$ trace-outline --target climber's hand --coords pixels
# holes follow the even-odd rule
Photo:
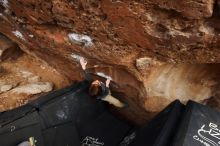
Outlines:
[[[111,81],[109,78],[107,78],[106,83],[106,87],[110,88],[109,87],[109,85]]]
[[[82,67],[83,70],[87,69],[86,68],[87,62],[82,56],[80,59],[80,63]]]

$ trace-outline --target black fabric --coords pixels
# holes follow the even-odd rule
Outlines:
[[[124,137],[128,132],[131,128],[132,127],[128,124],[118,119],[110,113],[109,112],[105,112],[97,118],[93,120],[87,121],[87,123],[82,126],[79,130],[80,137],[82,142],[85,146],[90,146],[89,144],[97,146],[117,146]]]
[[[101,90],[101,95],[97,96],[96,99],[102,99],[106,97],[106,96],[110,94],[110,92],[109,88],[107,88],[105,84],[102,82],[100,82],[102,91]]]
[[[68,124],[64,124],[54,127],[50,128],[44,131],[43,132],[44,142],[45,146],[81,146],[79,137],[78,132],[74,124],[72,123],[66,123]]]
[[[85,86],[85,88],[83,87],[80,88],[74,92],[69,93],[64,95],[64,96],[58,98],[58,99],[54,100],[48,104],[43,105],[39,110],[40,115],[42,116],[48,128],[63,123],[71,122],[71,121],[76,123],[79,127],[88,120],[95,118],[100,114],[106,110],[106,109],[105,105],[101,102],[91,98],[86,91],[88,90],[88,86]]]
[[[23,141],[27,141],[29,137],[34,136],[38,141],[37,146],[41,146],[43,143],[47,146],[53,145],[54,146],[77,146],[82,141],[89,135],[88,139],[91,141],[92,136],[97,137],[105,143],[105,146],[115,146],[119,144],[119,143],[127,133],[131,127],[131,126],[124,122],[118,119],[108,112],[105,103],[100,100],[92,99],[88,94],[89,82],[83,82],[76,85],[59,90],[42,97],[26,105],[11,111],[5,112],[0,115],[2,123],[0,122],[1,126],[0,133],[0,146],[15,146]],[[95,141],[93,138],[93,142]]]
[[[36,143],[37,146],[44,146],[43,141],[41,130],[41,126],[39,124],[35,124],[33,125],[29,125],[29,126],[17,129],[15,131],[9,132],[9,131],[2,134],[0,134],[0,146],[16,146],[21,143],[21,142],[26,141],[30,138],[28,137],[34,137],[37,142]]]
[[[19,118],[24,116],[28,113],[34,110],[33,107],[32,107],[28,105],[24,105],[24,106],[5,112],[2,112],[0,115],[0,127],[2,127],[7,124],[11,122],[17,120],[15,119],[19,119]]]
[[[30,113],[25,116],[21,117],[18,119],[0,128],[0,134],[1,134],[14,131],[17,129],[22,129],[22,128],[37,124],[39,124],[41,127],[41,129],[45,127],[45,126],[41,118],[37,112],[32,112],[34,113]]]
[[[207,106],[196,103],[190,100],[187,104],[185,112],[183,116],[181,124],[176,133],[177,133],[173,143],[174,146],[207,146],[219,146],[220,144],[220,127],[219,129],[220,123],[220,113],[214,110]]]
[[[137,128],[131,131],[123,140],[120,145],[121,146],[170,146],[170,141],[175,133],[175,129],[178,125],[179,120],[184,107],[178,100],[176,100],[167,107],[160,113],[148,123],[145,126]]]
[[[42,96],[35,100],[29,103],[28,104],[29,108],[31,106],[38,109],[39,108],[44,105],[48,103],[49,102],[53,101],[57,98],[59,98],[69,93],[72,93],[81,88],[82,85],[82,87],[86,86],[86,83],[85,82],[81,82],[81,83],[74,84],[68,87],[54,91],[51,92],[46,95]]]

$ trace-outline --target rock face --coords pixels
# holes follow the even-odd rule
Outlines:
[[[184,102],[190,99],[205,103],[209,97],[215,96],[214,100],[218,100],[220,64],[203,64],[206,63],[220,63],[220,29],[219,25],[220,21],[219,1],[209,0],[186,0],[182,1],[174,0],[101,0],[51,0],[47,1],[41,0],[0,0],[0,32],[16,43],[23,51],[47,64],[64,76],[70,81],[81,80],[81,71],[78,61],[79,56],[85,57],[88,61],[89,68],[91,72],[104,74],[110,76],[116,84],[112,89],[115,96],[128,101],[130,108],[120,112],[130,119],[140,123],[144,121],[155,113],[159,111],[169,103],[177,98]]]
[[[10,91],[13,93],[17,93],[21,94],[19,93],[28,94],[37,94],[39,93],[52,91],[53,87],[53,84],[49,82],[36,82],[38,83],[27,84],[16,88]]]
[[[189,18],[194,19],[208,18],[212,16],[213,12],[213,9],[215,0],[186,0],[182,1],[172,0],[151,0],[151,2],[159,6],[159,7],[164,9],[173,10],[177,12],[181,13],[182,16],[185,17]]]
[[[0,71],[0,112],[3,111],[12,109],[27,103],[28,102],[45,93],[54,90],[59,89],[66,86],[70,84],[69,80],[64,76],[58,73],[55,69],[40,61],[21,51],[17,45],[5,37],[0,35],[0,50],[4,50],[1,56]]]

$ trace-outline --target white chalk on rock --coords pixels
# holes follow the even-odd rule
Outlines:
[[[8,0],[0,0],[0,2],[2,5],[3,6],[6,8],[8,8],[9,7]]]
[[[96,73],[96,74],[107,79],[113,80],[111,79],[113,78],[109,76],[104,74],[105,73],[99,72]]]
[[[79,44],[83,44],[88,47],[93,45],[92,38],[86,35],[73,33],[69,33],[68,36],[71,41],[71,42]]]
[[[25,40],[25,39],[22,33],[17,30],[16,31],[12,31],[13,34],[17,37],[23,40]]]
[[[32,34],[27,35],[31,38],[33,38],[35,36]]]
[[[70,56],[74,59],[79,62],[82,57],[82,56],[72,53]]]
[[[7,13],[11,12],[9,10],[9,4],[8,0],[0,0],[0,5],[1,5],[5,8],[4,12]]]

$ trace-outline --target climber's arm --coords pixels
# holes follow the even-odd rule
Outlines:
[[[91,75],[87,72],[86,68],[87,62],[82,56],[80,59],[80,64],[83,70],[83,75],[85,80],[90,81],[92,81],[92,79]]]
[[[109,87],[108,87],[102,82],[100,83],[101,85],[102,94],[101,95],[96,97],[96,99],[102,99],[111,94]]]
[[[108,77],[106,81],[106,86],[108,89],[111,81]]]
[[[83,70],[85,71],[86,69],[87,62],[82,56],[80,59],[80,64]]]
[[[84,73],[83,76],[84,74],[84,79],[90,82],[94,81],[92,79],[92,77],[90,73],[89,73],[85,70],[84,69]]]

